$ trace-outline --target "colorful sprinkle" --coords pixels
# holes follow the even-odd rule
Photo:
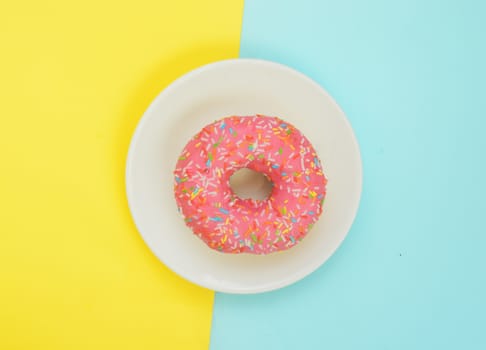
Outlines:
[[[200,192],[200,188],[198,187],[196,187],[193,191],[191,195],[191,200],[193,200]]]
[[[219,211],[224,214],[227,215],[229,214],[229,211],[223,208],[219,208]]]

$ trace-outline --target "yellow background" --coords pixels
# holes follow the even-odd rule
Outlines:
[[[124,1],[2,1],[0,5],[0,325],[0,349],[207,349],[209,341],[213,293],[186,282],[172,273],[151,254],[137,233],[129,215],[124,190],[124,165],[130,138],[138,120],[152,99],[175,78],[195,67],[215,60],[237,57],[243,5],[243,0],[135,1],[129,6]]]

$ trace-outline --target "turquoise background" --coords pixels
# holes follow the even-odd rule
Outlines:
[[[270,1],[246,0],[240,56],[268,59],[286,64],[307,74],[325,87],[341,106],[352,123],[361,147],[364,170],[364,187],[360,210],[354,225],[343,245],[331,259],[315,273],[295,285],[270,293],[247,296],[216,294],[211,340],[211,350],[269,349],[486,349],[486,250],[485,207],[486,95],[486,1],[362,1],[352,0],[318,1]]]

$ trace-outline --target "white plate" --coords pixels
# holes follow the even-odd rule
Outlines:
[[[136,225],[144,240],[156,256],[173,271],[191,282],[213,290],[231,293],[255,293],[269,291],[292,284],[314,271],[329,258],[342,242],[351,226],[358,208],[362,183],[362,169],[358,145],[351,127],[344,114],[330,96],[316,83],[304,75],[285,66],[267,61],[247,59],[236,59],[213,63],[192,71],[175,81],[158,96],[146,111],[135,132],[129,149],[126,172],[126,188],[129,205]],[[186,227],[177,210],[173,193],[173,170],[180,152],[189,139],[205,125],[225,116],[234,115],[252,115],[256,113],[280,117],[293,124],[306,135],[317,150],[329,180],[324,212],[316,225],[303,241],[290,250],[265,256],[223,254],[210,249]]]

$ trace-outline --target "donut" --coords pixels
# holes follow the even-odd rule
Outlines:
[[[295,127],[279,118],[260,115],[253,116],[232,116],[224,118],[206,126],[189,141],[178,158],[174,172],[174,193],[178,209],[188,227],[212,249],[225,253],[238,253],[267,254],[288,249],[294,246],[304,238],[322,213],[326,190],[327,179],[323,171],[319,157],[308,139]],[[264,174],[272,184],[271,192],[266,199],[239,198],[230,187],[230,178],[237,170],[247,168]]]

